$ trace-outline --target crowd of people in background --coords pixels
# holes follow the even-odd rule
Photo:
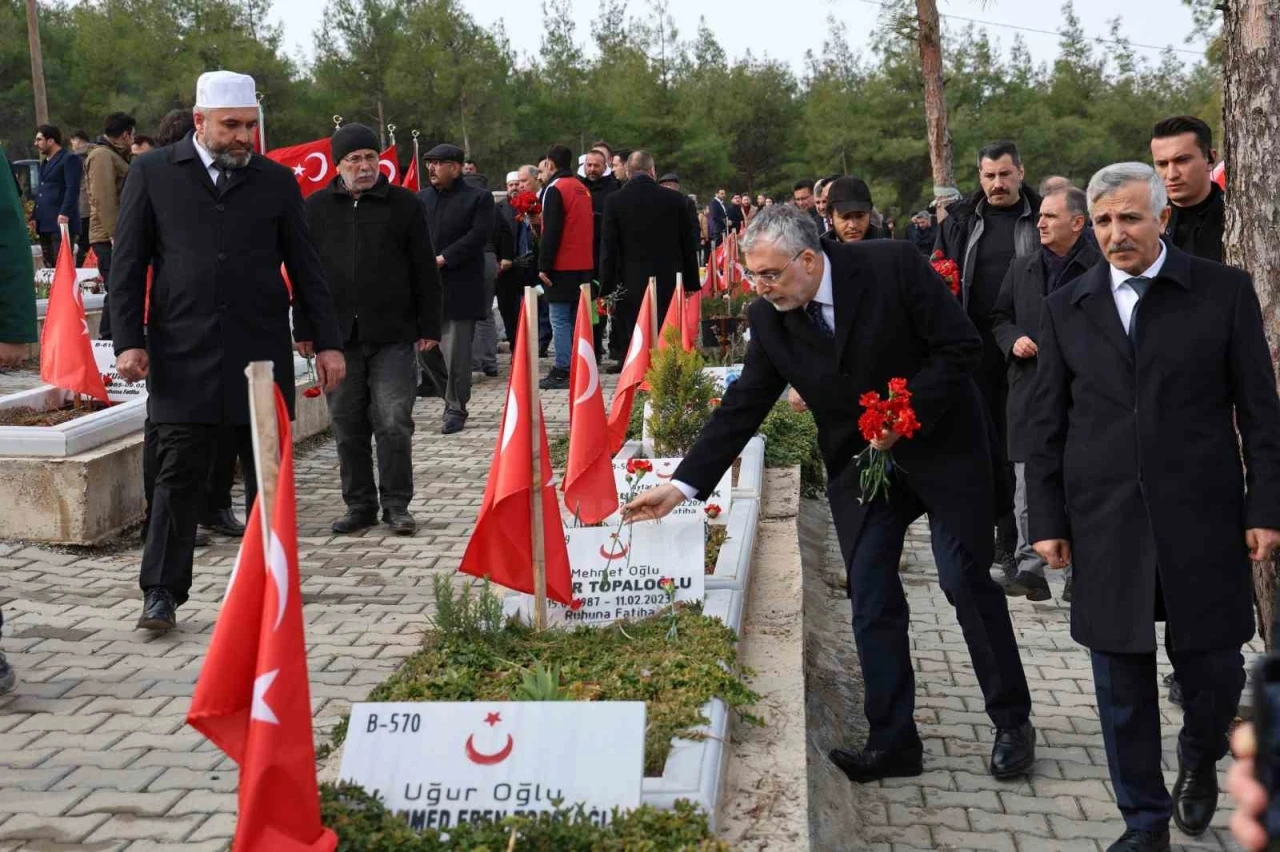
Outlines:
[[[243,377],[234,375],[247,359],[272,359],[282,387],[294,388],[291,348],[316,363],[332,414],[345,510],[331,529],[346,536],[384,522],[395,535],[414,535],[411,436],[416,398],[442,398],[441,434],[465,429],[473,381],[500,375],[500,338],[512,347],[524,288],[539,286],[538,354],[553,358],[540,387],[567,390],[576,313],[583,286],[607,305],[612,321],[597,325],[596,351],[606,372],[620,372],[647,283],[656,278],[660,315],[677,290],[703,287],[702,267],[730,233],[747,233],[747,244],[798,250],[787,265],[745,273],[779,310],[804,306],[821,338],[837,334],[824,257],[858,257],[917,285],[927,262],[955,267],[955,298],[975,333],[972,376],[979,423],[989,434],[994,494],[994,579],[1007,598],[1051,599],[1048,570],[1064,570],[1075,638],[1091,649],[1106,754],[1126,832],[1111,850],[1167,850],[1169,820],[1193,836],[1206,830],[1218,800],[1216,770],[1244,681],[1239,647],[1253,633],[1246,555],[1265,555],[1280,541],[1280,508],[1253,479],[1280,481],[1280,449],[1259,430],[1280,426],[1280,409],[1248,277],[1222,265],[1224,193],[1209,176],[1217,158],[1208,124],[1192,116],[1169,117],[1151,131],[1151,162],[1109,165],[1082,187],[1059,175],[1030,184],[1016,143],[994,140],[975,157],[976,191],[937,186],[933,202],[899,222],[877,208],[865,176],[835,174],[795,180],[789,200],[719,186],[705,204],[682,190],[679,174],[648,151],[595,142],[578,157],[564,144],[551,145],[536,164],[512,164],[497,188],[463,147],[441,142],[422,157],[430,186],[417,193],[392,185],[379,167],[379,137],[359,123],[339,127],[330,141],[336,178],[303,203],[289,173],[251,152],[257,117],[252,79],[220,71],[200,77],[195,111],[174,110],[152,137],[140,134],[131,115],[111,113],[96,138],[41,124],[34,137],[42,159],[33,221],[46,265],[55,264],[65,232],[81,264],[91,250],[107,286],[100,337],[114,340],[121,376],[151,382],[144,473],[148,503],[141,576],[144,629],[171,630],[191,584],[192,554],[206,530],[242,535],[229,495],[237,459],[245,475],[246,513],[254,494]],[[1244,507],[1236,444],[1217,417],[1199,424],[1229,444],[1202,453],[1188,428],[1158,435],[1138,410],[1167,411],[1182,382],[1188,391],[1231,388],[1250,471],[1249,507]],[[998,715],[992,773],[1004,778],[1031,770],[1035,750],[1019,663],[998,648],[981,665],[990,710],[1000,693],[1023,710]],[[1152,621],[1166,619],[1170,698],[1185,709],[1173,794],[1161,775]],[[897,712],[905,739],[832,758],[855,781],[919,773],[920,755],[911,717]],[[983,645],[968,629],[1003,632],[981,579],[954,586],[971,650]],[[1091,439],[1109,447],[1116,421],[1102,414],[1133,395],[1138,457],[1084,458]],[[891,616],[854,601],[870,706],[883,699],[871,625]],[[1184,491],[1189,476],[1218,491],[1228,511],[1211,524],[1161,496]],[[1178,551],[1203,552],[1178,528],[1197,529],[1238,560],[1189,560]],[[929,347],[939,318],[920,312],[906,321]],[[782,298],[789,274],[810,288],[806,306]],[[1185,360],[1187,339],[1219,357],[1207,366]],[[1099,576],[1110,558],[1135,567],[1116,579]],[[899,248],[854,249],[851,244],[896,240]],[[282,263],[289,273],[293,311],[279,277]],[[1137,472],[1134,482],[1113,480],[1115,470]],[[1101,508],[1080,510],[1082,492]],[[1139,338],[1151,324],[1165,336]],[[1155,457],[1178,464],[1152,470]],[[792,389],[793,407],[809,405]]]

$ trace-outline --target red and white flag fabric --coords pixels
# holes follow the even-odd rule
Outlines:
[[[380,154],[379,167],[380,171],[387,177],[388,181],[391,185],[399,185],[400,173],[397,146],[394,144]]]
[[[574,516],[585,524],[599,524],[618,509],[618,497],[612,467],[608,427],[594,346],[594,334],[591,319],[591,300],[584,291],[580,296],[575,326],[574,347],[575,356],[570,367],[570,421],[568,459],[563,487],[565,505]]]
[[[608,422],[611,442],[610,447],[611,454],[616,454],[624,443],[636,392],[643,383],[650,368],[650,351],[654,344],[654,333],[651,302],[651,288],[645,288],[636,323],[611,404]]]
[[[685,351],[690,352],[697,348],[701,327],[701,312],[703,296],[703,289],[697,289],[686,293],[683,316],[682,339],[682,344]]]
[[[421,191],[421,182],[417,158],[415,155],[405,170],[401,186],[406,189],[417,192]]]
[[[44,327],[41,333],[40,374],[42,382],[82,395],[87,395],[108,404],[109,398],[94,356],[80,287],[77,278],[68,230],[63,226],[62,237],[49,297]]]
[[[275,149],[265,154],[268,158],[289,168],[293,171],[299,187],[304,198],[328,185],[336,174],[336,169],[332,163],[330,139],[325,138],[303,144]]]
[[[289,414],[279,390],[275,389],[275,406],[281,459],[268,546],[264,550],[261,494],[253,507],[187,716],[187,723],[210,739],[239,765],[238,818],[233,845],[237,852],[334,852],[338,838],[322,825],[315,767],[311,705],[297,555],[296,505]]]
[[[541,488],[546,592],[547,598],[569,606],[572,600],[569,558],[553,478],[544,421],[539,411],[540,482],[535,485],[532,475],[532,402],[529,382],[535,368],[529,363],[525,312],[521,310],[506,404],[477,521],[458,571],[487,579],[504,587],[530,594],[534,593],[532,526],[530,507],[533,487]]]

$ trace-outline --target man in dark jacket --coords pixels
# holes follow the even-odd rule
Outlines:
[[[984,341],[983,363],[975,377],[988,407],[989,416],[997,430],[1001,455],[1006,454],[1005,439],[1007,382],[1005,357],[994,340],[990,313],[1012,259],[1040,254],[1040,241],[1036,223],[1040,199],[1024,182],[1025,175],[1016,144],[1001,140],[981,148],[977,160],[981,190],[964,203],[950,204],[939,229],[938,246],[945,257],[956,261],[961,270],[961,301]],[[1007,580],[1016,576],[1016,525],[1011,513],[997,517],[997,559]],[[1013,475],[1010,468],[1007,476],[1012,487]]]
[[[76,130],[70,137],[69,146],[80,161],[82,178],[80,184],[79,205],[80,223],[77,234],[76,267],[82,267],[90,247],[89,230],[91,205],[88,192],[88,182],[84,177],[86,158],[94,146],[85,130]]]
[[[452,434],[463,430],[468,415],[467,406],[471,393],[471,365],[475,324],[485,316],[485,268],[484,251],[495,223],[494,201],[490,192],[462,181],[463,149],[447,143],[434,146],[425,156],[431,186],[418,194],[426,210],[427,221],[444,292],[444,319],[440,346],[420,353],[419,362],[426,377],[424,385],[432,386],[445,402],[441,433]],[[430,395],[420,386],[419,395]]]
[[[1122,162],[1102,169],[1089,182],[1088,197],[1095,233],[1108,259],[1047,298],[1041,320],[1027,472],[1031,539],[1051,567],[1074,566],[1072,637],[1091,650],[1098,709],[1111,778],[1127,830],[1111,852],[1159,852],[1169,849],[1169,820],[1193,837],[1206,831],[1218,803],[1217,761],[1224,756],[1245,679],[1241,646],[1255,634],[1251,560],[1269,561],[1280,542],[1280,403],[1257,295],[1247,272],[1194,257],[1160,239],[1168,217],[1164,185],[1149,165]],[[1172,796],[1165,784],[1156,672],[1157,620],[1165,620],[1165,646],[1185,698]]]
[[[874,207],[870,190],[865,181],[853,176],[842,176],[829,180],[823,187],[823,196],[826,200],[826,211],[832,224],[831,230],[824,234],[825,238],[841,242],[852,242],[884,238],[884,232],[870,222]]]
[[[82,175],[82,161],[73,152],[62,148],[62,132],[53,125],[40,125],[36,130],[35,145],[42,158],[34,215],[45,265],[50,268],[55,266],[62,239],[62,227],[67,228],[68,237],[74,240],[81,226],[79,203]]]
[[[1045,561],[1034,551],[1027,529],[1026,463],[1030,450],[1028,426],[1032,411],[1039,321],[1044,299],[1103,260],[1093,240],[1087,238],[1085,223],[1088,214],[1085,193],[1073,187],[1052,192],[1042,199],[1038,218],[1041,252],[1016,259],[1010,264],[991,314],[994,338],[1008,362],[1007,451],[1015,472],[1014,512],[1018,535],[1016,554],[1017,574],[1001,583],[1007,595],[1028,597],[1032,601],[1048,600],[1051,596],[1045,576]],[[1063,599],[1071,602],[1073,589],[1069,566]]]
[[[584,172],[584,181],[591,195],[593,210],[593,266],[592,279],[599,282],[600,252],[603,228],[603,213],[606,201],[615,192],[621,188],[620,182],[611,174],[606,173],[607,165],[605,149],[594,149],[586,153],[583,166]],[[606,323],[600,322],[594,326],[596,355],[598,360],[603,359],[605,339]],[[593,298],[601,294],[597,285],[593,290]]]
[[[683,287],[690,291],[701,288],[697,266],[698,224],[694,209],[685,195],[656,185],[654,159],[647,151],[635,151],[628,162],[630,181],[607,202],[603,220],[604,232],[601,251],[601,286],[606,294],[621,292],[616,302],[613,327],[609,347],[615,358],[621,361],[628,349],[646,287],[651,276],[657,279],[658,317],[664,316],[675,289],[676,274],[681,273]]]
[[[725,236],[728,226],[728,205],[727,190],[719,187],[709,206],[709,214],[708,227],[710,243],[713,249],[719,246]],[[626,333],[630,335],[630,329]]]
[[[551,145],[546,158],[554,169],[543,195],[542,233],[538,257],[539,278],[544,287],[552,329],[555,354],[554,365],[539,385],[545,390],[568,389],[576,310],[580,297],[580,285],[590,281],[593,273],[594,213],[589,189],[571,172],[572,152],[564,145]]]
[[[1223,259],[1223,242],[1225,211],[1224,192],[1211,178],[1211,172],[1217,159],[1217,153],[1212,147],[1212,131],[1205,122],[1192,116],[1175,116],[1158,122],[1152,131],[1151,148],[1155,169],[1163,180],[1170,204],[1170,215],[1165,234],[1172,244],[1195,256],[1219,262]]]
[[[991,431],[971,375],[981,357],[981,341],[962,309],[915,250],[901,241],[877,240],[846,244],[820,240],[812,216],[789,205],[772,205],[755,215],[743,239],[744,256],[760,298],[748,309],[752,335],[741,376],[731,386],[670,483],[645,492],[623,510],[631,521],[664,515],[686,498],[708,494],[767,416],[788,382],[811,401],[829,481],[830,505],[848,575],[859,661],[862,667],[869,738],[862,750],[835,749],[829,758],[855,782],[920,775],[925,757],[914,714],[915,686],[910,647],[908,608],[899,572],[904,537],[910,524],[927,512],[941,587],[955,608],[996,736],[989,769],[999,779],[1028,773],[1035,760],[1034,730],[1029,720],[1030,698],[1005,598],[986,570],[992,555],[991,525],[1002,494],[993,466]],[[907,441],[886,430],[872,446],[895,453],[894,479],[888,495],[862,502],[858,457],[869,445],[858,429],[860,395],[873,390],[882,394],[894,377],[907,378],[922,430]]]
[[[347,124],[334,133],[330,151],[339,174],[326,189],[311,195],[305,203],[307,223],[329,281],[344,345],[347,377],[328,397],[339,460],[345,514],[332,523],[333,532],[345,535],[377,524],[380,503],[383,519],[396,535],[412,535],[417,525],[408,508],[413,495],[412,438],[416,381],[415,352],[434,348],[439,343],[442,302],[439,276],[422,206],[411,191],[390,185],[379,169],[379,139],[373,131],[360,124]],[[301,317],[295,327],[299,337],[310,339],[309,322]],[[378,476],[375,484],[370,438],[376,438]]]
[[[494,223],[484,247],[485,284],[484,297],[484,312],[481,320],[477,322],[473,340],[471,367],[473,373],[483,373],[486,377],[493,378],[499,375],[497,356],[498,339],[494,310],[497,280],[502,271],[510,268],[514,257],[514,231],[495,202],[494,209]],[[487,190],[487,182],[481,174],[463,175],[463,180],[470,185]]]
[[[913,216],[907,230],[907,239],[915,245],[925,257],[931,256],[936,240],[936,226],[933,221],[933,217],[928,210],[921,210]]]
[[[193,540],[210,458],[223,426],[235,426],[248,510],[256,493],[245,366],[252,361],[272,361],[276,383],[292,414],[295,382],[289,322],[289,294],[281,278],[282,263],[293,285],[293,316],[312,331],[309,348],[317,353],[317,370],[323,389],[331,391],[344,377],[342,342],[325,276],[307,229],[301,196],[292,172],[252,151],[259,116],[253,78],[220,70],[202,74],[197,85],[194,134],[171,146],[147,153],[136,161],[121,200],[111,281],[116,368],[127,381],[149,380],[149,415],[158,431],[158,469],[139,582],[146,596],[139,628],[166,631],[176,626],[176,608],[186,601],[192,582]],[[154,278],[146,314],[148,268],[154,266]]]

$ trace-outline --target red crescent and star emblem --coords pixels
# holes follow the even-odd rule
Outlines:
[[[625,557],[629,551],[629,546],[619,544],[621,549],[615,552],[607,550],[608,545],[601,545],[599,552],[604,559],[611,561]]]
[[[474,735],[468,736],[465,745],[466,756],[475,764],[485,766],[499,764],[512,754],[514,744],[512,736],[508,733],[505,746],[498,752],[491,754],[486,754],[477,750],[474,745]],[[502,721],[499,713],[491,712],[486,715],[484,722],[492,728]]]

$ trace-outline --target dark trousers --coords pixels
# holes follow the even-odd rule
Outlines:
[[[339,461],[343,499],[348,509],[375,516],[381,503],[382,509],[406,509],[413,496],[413,480],[411,440],[414,432],[413,408],[417,386],[413,342],[387,344],[353,343],[345,348],[347,376],[328,398]],[[377,463],[377,482],[375,486],[371,438],[376,441]]]
[[[77,235],[76,242],[76,267],[83,268],[85,260],[90,249],[89,236],[89,226],[90,220],[88,216],[80,218],[80,229]]]
[[[609,354],[616,360],[620,362],[625,358],[639,313],[643,292],[633,293],[625,290],[615,303],[608,345]]]
[[[438,346],[425,352],[417,352],[417,359],[426,380],[434,384],[438,394],[445,399],[444,416],[459,415],[464,418],[468,416],[467,406],[471,393],[471,358],[476,321],[446,319],[443,324],[442,338]]]
[[[208,480],[209,459],[216,453],[221,431],[228,429],[234,430],[236,447],[245,480],[245,506],[250,507],[256,495],[256,475],[249,427],[179,423],[156,423],[155,481],[139,580],[141,589],[163,588],[168,590],[179,605],[187,600],[192,581],[194,538]]]
[[[61,245],[61,230],[52,232],[40,233],[39,238],[44,264],[47,268],[55,268],[58,255]]]
[[[898,570],[907,527],[926,510],[904,482],[894,481],[889,501],[879,498],[869,506],[847,569],[853,612],[853,628],[865,685],[865,712],[870,730],[867,749],[896,750],[916,747],[919,737],[914,718],[915,688],[908,630],[910,613]],[[930,516],[930,530],[939,583],[947,599],[955,609],[984,698],[986,711],[996,727],[1016,727],[1029,720],[1030,697],[1003,591],[991,578],[987,566],[980,566],[953,535]],[[838,532],[856,505],[856,496],[832,493],[831,506]]]
[[[515,267],[498,275],[495,285],[495,289],[499,313],[503,324],[505,338],[510,346],[514,348],[516,331],[522,307],[524,281],[522,274],[524,270]]]
[[[112,242],[93,242],[91,246],[98,261],[99,272],[103,282],[104,297],[98,337],[102,340],[112,340],[111,324],[108,303],[109,296],[108,287],[112,255]]]
[[[209,512],[232,508],[231,494],[239,451],[237,443],[236,427],[225,426],[220,429],[215,450],[208,460],[208,468],[199,517],[202,521]],[[156,478],[158,470],[158,430],[156,425],[148,418],[144,423],[143,471],[145,507],[144,528],[149,525]],[[246,519],[250,505],[246,503]]]
[[[1118,805],[1128,828],[1149,831],[1167,827],[1172,813],[1172,802],[1163,776],[1156,653],[1122,654],[1093,650],[1092,657],[1096,697],[1110,774]],[[1183,726],[1178,737],[1178,747],[1185,765],[1196,768],[1213,765],[1228,752],[1228,730],[1235,716],[1245,680],[1242,654],[1238,648],[1201,651],[1168,651],[1183,697]]]
[[[539,349],[540,355],[544,356],[552,344],[553,336],[549,305],[545,298],[539,298],[538,303],[539,338]]]

